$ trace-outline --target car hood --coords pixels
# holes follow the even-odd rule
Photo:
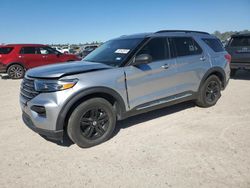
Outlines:
[[[35,68],[28,70],[26,74],[28,77],[35,78],[54,79],[69,75],[82,73],[94,71],[113,68],[112,67],[104,64],[92,62],[80,61],[76,61],[74,62],[68,62],[50,65],[43,66]]]

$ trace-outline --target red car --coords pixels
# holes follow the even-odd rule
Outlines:
[[[46,45],[36,44],[7,44],[9,45],[4,45],[0,46],[0,73],[5,73],[7,72],[10,78],[14,79],[18,79],[23,77],[25,73],[25,71],[31,68],[39,66],[57,63],[62,62],[67,62],[72,61],[81,60],[80,58],[75,55],[71,54],[63,54],[52,48]]]

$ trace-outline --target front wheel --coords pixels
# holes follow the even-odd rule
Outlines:
[[[216,104],[221,95],[221,82],[219,78],[217,76],[213,75],[209,77],[208,77],[206,81],[203,84],[200,89],[198,98],[196,101],[197,106],[204,107],[208,107],[212,106]]]
[[[83,148],[91,147],[104,142],[109,139],[113,132],[115,127],[116,121],[116,117],[115,112],[111,104],[106,100],[102,98],[94,98],[86,101],[81,104],[74,110],[69,119],[67,130],[69,136],[74,143]]]
[[[23,67],[24,66],[22,66],[18,64],[14,64],[10,66],[9,66],[7,70],[7,72],[8,76],[12,79],[20,79],[24,77],[25,71]]]

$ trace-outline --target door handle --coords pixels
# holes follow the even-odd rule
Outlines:
[[[207,59],[205,58],[207,57],[204,56],[200,57],[201,62],[202,61],[205,61]]]
[[[167,64],[165,64],[161,66],[161,68],[166,69],[170,68],[169,67],[169,65]]]

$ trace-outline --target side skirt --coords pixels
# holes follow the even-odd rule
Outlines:
[[[125,119],[132,116],[144,113],[158,109],[159,109],[170,106],[180,103],[197,99],[198,94],[190,91],[191,92],[186,92],[179,94],[156,100],[151,102],[146,103],[135,107],[129,111],[128,111],[124,114],[123,115],[121,119]]]

